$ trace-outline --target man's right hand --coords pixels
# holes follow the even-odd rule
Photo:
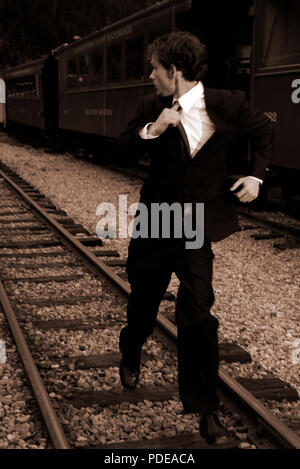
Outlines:
[[[176,127],[180,122],[181,115],[178,111],[179,105],[177,102],[172,108],[165,108],[161,113],[157,119],[148,129],[148,136],[160,136],[170,125]]]

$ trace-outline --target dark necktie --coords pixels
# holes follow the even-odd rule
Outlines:
[[[177,127],[180,132],[181,136],[182,137],[187,149],[189,155],[190,157],[191,151],[190,153],[190,148],[188,139],[183,125],[180,121]],[[177,112],[180,112],[182,109],[178,100],[174,100],[173,104],[173,108],[175,106],[177,106]]]

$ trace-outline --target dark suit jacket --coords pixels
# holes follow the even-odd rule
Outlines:
[[[273,136],[273,126],[267,118],[261,113],[252,109],[248,106],[244,92],[223,90],[205,89],[206,111],[216,126],[217,130],[192,160],[189,156],[186,147],[178,128],[170,127],[158,138],[145,140],[139,136],[139,132],[147,123],[155,121],[163,109],[172,105],[172,97],[161,98],[156,95],[149,95],[145,96],[139,106],[135,116],[128,125],[127,129],[119,136],[117,144],[117,161],[121,164],[131,164],[148,155],[151,163],[149,176],[142,189],[140,201],[148,205],[152,202],[165,202],[169,203],[178,202],[204,202],[205,220],[205,237],[211,241],[219,241],[239,229],[237,218],[234,208],[224,195],[224,181],[227,175],[226,164],[226,153],[234,138],[239,134],[248,134],[254,150],[254,161],[252,175],[264,180],[267,167],[271,159]]]

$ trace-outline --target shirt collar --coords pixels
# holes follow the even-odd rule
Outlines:
[[[198,84],[182,95],[178,100],[179,103],[181,107],[185,113],[188,113],[189,111],[196,102],[204,97],[204,87],[201,81],[199,81]]]

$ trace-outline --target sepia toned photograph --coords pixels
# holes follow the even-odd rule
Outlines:
[[[38,454],[66,449],[92,451],[101,465],[201,464],[205,454],[247,458],[247,450],[257,450],[253,454],[269,454],[263,450],[300,450],[300,308],[299,279],[300,218],[300,2],[296,0],[61,0],[0,0],[0,454]]]

